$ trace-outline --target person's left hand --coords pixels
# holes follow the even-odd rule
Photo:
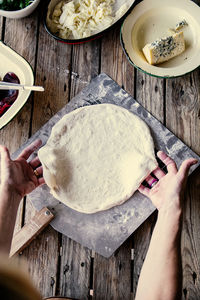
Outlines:
[[[27,161],[31,154],[41,146],[42,142],[38,139],[26,148],[25,148],[15,161],[11,160],[9,150],[5,147],[0,144],[1,165],[1,190],[9,191],[10,192],[15,193],[20,196],[20,198],[24,197],[27,194],[33,191],[37,187],[45,183],[43,176],[43,172],[41,164],[38,157],[34,158],[32,161],[28,162]]]

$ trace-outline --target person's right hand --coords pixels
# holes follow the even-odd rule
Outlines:
[[[176,209],[181,210],[181,201],[185,188],[189,170],[191,166],[197,163],[196,159],[191,158],[184,161],[178,171],[174,161],[163,152],[159,151],[157,155],[166,166],[169,173],[165,174],[163,170],[158,167],[153,171],[154,176],[158,179],[157,183],[151,188],[151,184],[155,181],[155,178],[150,175],[145,179],[149,186],[149,188],[141,184],[138,190],[143,194],[150,198],[152,202],[156,207],[160,211],[171,209]]]

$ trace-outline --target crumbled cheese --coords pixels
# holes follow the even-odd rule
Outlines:
[[[59,36],[64,39],[69,38],[79,39],[80,38],[84,38],[96,33],[97,33],[113,24],[115,20],[121,17],[125,12],[127,8],[127,4],[122,5],[122,6],[114,15],[113,10],[113,6],[116,0],[74,0],[69,2],[62,1],[57,4],[53,12],[51,22],[48,22],[48,26],[53,33],[58,33]]]
[[[151,43],[146,45],[145,46],[142,50],[148,62],[148,63],[152,64],[152,65],[161,63],[170,59],[182,53],[185,49],[185,44],[183,32],[178,32],[180,33],[176,33],[173,35],[159,39],[158,39]]]
[[[169,28],[168,30],[170,33],[171,34],[177,33],[178,32],[186,26],[188,25],[188,24],[184,18],[183,20],[177,23],[175,27],[176,28]]]
[[[175,31],[178,31],[184,27],[188,25],[188,24],[185,19],[176,24]]]

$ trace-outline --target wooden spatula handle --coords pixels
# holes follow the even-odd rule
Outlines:
[[[23,226],[21,230],[16,233],[13,238],[11,247],[10,256],[10,257],[22,251],[25,247],[29,245],[32,240],[47,226],[54,217],[54,216],[48,208],[44,207],[34,215],[34,216],[28,223]]]

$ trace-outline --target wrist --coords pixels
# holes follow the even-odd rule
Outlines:
[[[22,198],[20,194],[15,191],[15,190],[12,186],[8,185],[0,185],[0,189],[1,201],[9,201],[9,202],[13,200],[17,203],[19,203],[20,202]]]
[[[170,234],[175,233],[175,234],[180,231],[182,224],[182,210],[179,206],[179,208],[160,210],[158,213],[158,217],[157,222],[160,227],[164,228],[165,232]]]
[[[167,218],[171,220],[175,220],[180,218],[182,214],[182,204],[181,206],[182,200],[180,196],[176,196],[178,197],[172,199],[171,201],[167,201],[163,203],[159,210],[159,215],[164,218]]]

